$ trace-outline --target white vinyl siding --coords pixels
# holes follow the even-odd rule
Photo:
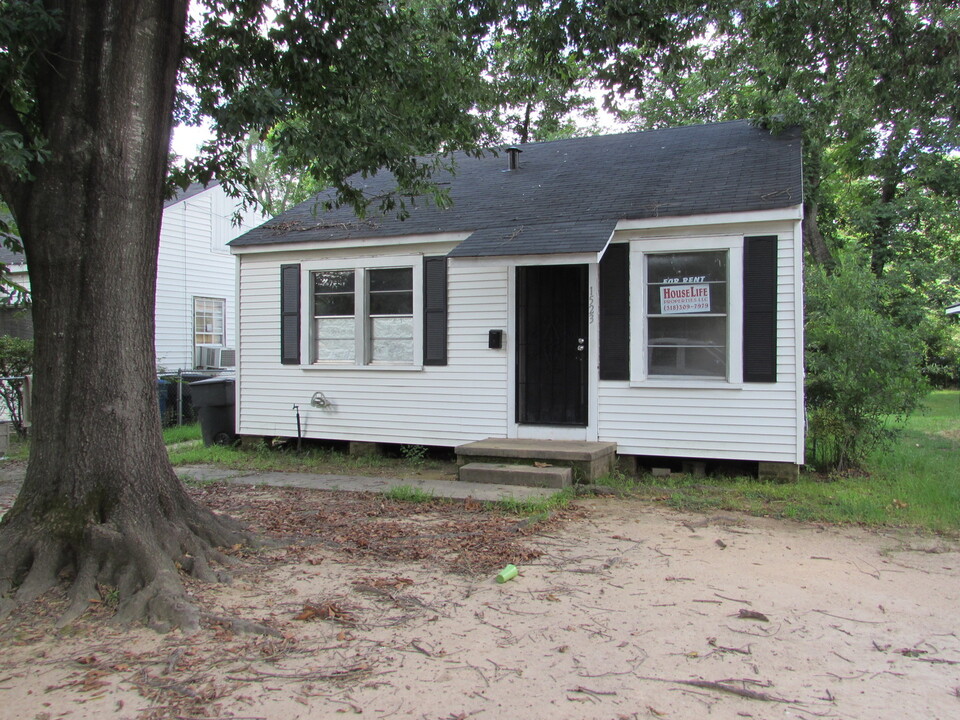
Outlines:
[[[312,250],[299,253],[253,254],[240,256],[240,323],[238,430],[240,434],[295,437],[297,432],[294,404],[300,405],[303,436],[316,438],[414,444],[452,445],[504,434],[507,399],[506,364],[512,350],[491,350],[486,347],[490,328],[507,329],[507,271],[503,268],[462,269],[451,265],[448,272],[448,365],[442,366],[369,365],[365,366],[281,365],[279,347],[279,264],[300,262],[305,274],[318,263],[332,266],[370,266],[371,258],[352,258],[345,251],[339,259]],[[388,252],[377,258],[382,267],[410,265],[410,253],[419,250],[415,267],[420,267],[423,255],[444,255],[453,245],[397,248],[404,254],[391,257]],[[329,403],[326,408],[310,407],[310,399],[314,392],[323,392]],[[413,289],[417,294],[423,278],[414,280]],[[421,303],[413,314],[423,313]],[[302,310],[309,317],[309,305]]]
[[[155,345],[157,366],[167,371],[193,368],[195,360],[195,329],[194,297],[221,298],[225,305],[222,331],[232,345],[235,323],[236,261],[224,243],[257,225],[260,218],[248,212],[241,226],[233,225],[234,201],[227,197],[218,185],[169,206],[164,210],[159,244],[156,295],[156,324]]]
[[[803,418],[802,373],[797,353],[802,329],[802,308],[797,280],[800,275],[799,224],[781,224],[740,232],[735,236],[778,234],[777,377],[776,383],[735,383],[711,381],[650,380],[646,382],[600,381],[598,391],[599,418],[598,439],[617,441],[620,454],[802,463],[802,428]],[[636,342],[642,338],[642,329],[634,328]],[[734,334],[733,343],[740,343]]]

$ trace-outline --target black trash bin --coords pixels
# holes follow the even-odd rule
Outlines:
[[[216,377],[209,379],[190,383],[193,406],[198,410],[204,444],[208,446],[215,444],[226,445],[231,443],[236,439],[235,422],[235,379],[231,377]]]

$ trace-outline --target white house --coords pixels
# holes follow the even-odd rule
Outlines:
[[[263,221],[263,217],[253,212],[242,213],[240,225],[235,224],[234,217],[238,209],[237,201],[229,197],[217,183],[205,186],[195,184],[165,203],[159,244],[156,308],[156,351],[158,367],[168,371],[187,368],[233,366],[236,295],[236,262],[230,253],[227,243]],[[224,348],[232,352],[221,353]]]
[[[164,203],[158,258],[155,347],[157,367],[165,372],[212,366],[232,366],[235,343],[232,333],[235,326],[236,262],[226,245],[229,241],[256,226],[264,218],[254,213],[243,213],[241,225],[233,224],[238,202],[227,196],[218,183],[206,185],[194,184]],[[2,249],[0,261],[7,265],[7,277],[29,290],[27,268],[22,255]],[[32,337],[32,327],[22,328],[29,318],[24,313],[10,310],[5,316],[0,329]]]
[[[394,216],[360,220],[345,208],[319,214],[312,199],[231,242],[239,263],[237,432],[252,436],[297,436],[297,404],[304,438],[449,446],[496,437],[615,442],[619,455],[758,462],[764,473],[791,473],[804,462],[801,224],[802,220],[801,146],[797,132],[773,135],[744,121],[523,145],[499,157],[457,158],[456,174],[444,179],[454,205],[444,210],[422,201],[403,222]],[[379,175],[361,182],[374,195],[389,189],[392,179]]]

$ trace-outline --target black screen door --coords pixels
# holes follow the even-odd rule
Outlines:
[[[547,266],[517,267],[517,422],[525,424],[587,426],[587,293],[588,277],[586,264]]]

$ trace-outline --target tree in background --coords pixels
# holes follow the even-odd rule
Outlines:
[[[664,69],[647,78],[647,98],[629,108],[638,128],[720,120],[749,118],[776,129],[797,123],[803,130],[805,157],[805,244],[813,261],[829,265],[835,251],[852,239],[866,250],[874,273],[880,277],[897,254],[914,254],[926,240],[914,230],[930,222],[940,242],[949,243],[948,253],[957,257],[956,223],[942,211],[960,198],[954,152],[960,144],[960,3],[934,0],[848,0],[840,2],[731,2],[709,36],[696,45],[696,57],[678,69]]]
[[[24,423],[24,396],[25,382],[23,378],[33,373],[33,341],[3,334],[0,338],[0,377],[9,379],[0,380],[0,395],[15,430],[22,437],[27,433]]]
[[[892,324],[890,319],[898,303],[889,285],[872,274],[864,262],[843,256],[831,273],[821,266],[808,267],[806,280],[807,316],[806,385],[811,462],[822,470],[858,468],[870,451],[881,445],[893,435],[893,422],[903,419],[918,406],[929,390],[922,373],[922,338],[919,328]]]
[[[298,168],[287,167],[284,157],[275,151],[268,135],[263,141],[248,135],[244,145],[245,164],[251,176],[251,183],[249,189],[255,196],[256,205],[269,217],[275,216],[315,195],[324,189],[312,176],[303,172]]]
[[[564,52],[546,61],[533,47],[533,39],[528,33],[517,33],[508,28],[497,28],[486,42],[486,75],[490,83],[488,92],[478,109],[500,132],[506,142],[522,144],[597,133],[584,125],[586,120],[597,117],[597,100],[589,94],[590,69],[570,52]]]

